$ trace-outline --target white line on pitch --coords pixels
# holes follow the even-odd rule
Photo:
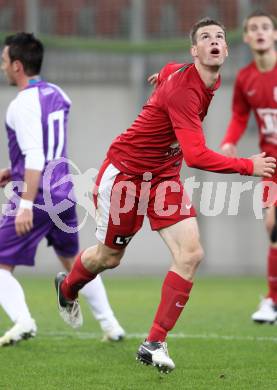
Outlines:
[[[168,335],[169,338],[184,339],[201,339],[210,340],[214,339],[216,340],[239,341],[260,341],[277,342],[277,337],[263,336],[245,336],[225,335],[213,334],[215,333],[207,334],[195,334],[177,333],[173,333]],[[44,337],[49,337],[57,339],[73,338],[86,339],[101,339],[101,333],[79,332],[72,332],[56,331],[49,332],[39,332],[38,335]],[[130,333],[126,335],[126,339],[143,339],[147,337],[147,333]]]

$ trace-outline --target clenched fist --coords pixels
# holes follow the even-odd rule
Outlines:
[[[251,157],[250,158],[253,162],[254,166],[253,175],[255,176],[268,177],[268,178],[272,177],[275,171],[276,165],[276,159],[272,157],[266,157],[266,153],[264,152],[259,154],[258,154]]]

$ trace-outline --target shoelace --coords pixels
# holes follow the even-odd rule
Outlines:
[[[168,352],[167,343],[165,342],[161,342],[161,347],[158,349],[162,351],[168,356]]]
[[[79,305],[78,300],[75,300],[72,304],[68,304],[67,309],[68,313],[69,311],[70,316],[75,323],[78,322],[79,318]]]

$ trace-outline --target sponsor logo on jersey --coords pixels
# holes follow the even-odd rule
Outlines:
[[[255,95],[256,91],[257,90],[254,89],[247,91],[247,95],[250,97],[254,95]]]

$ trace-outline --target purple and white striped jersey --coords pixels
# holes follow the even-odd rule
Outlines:
[[[61,198],[61,189],[68,193],[72,186],[71,182],[61,186],[59,190],[54,188],[54,184],[58,182],[69,174],[69,170],[68,163],[61,159],[67,157],[66,147],[68,118],[71,102],[62,89],[55,85],[41,80],[36,82],[32,81],[24,90],[20,91],[16,97],[10,104],[7,111],[6,120],[6,126],[8,137],[9,155],[11,163],[11,173],[13,181],[23,181],[25,169],[33,169],[42,171],[42,176],[39,189],[40,194],[43,189],[43,176],[47,167],[51,162],[55,162],[55,167],[50,177],[48,190],[53,196],[56,192]]]

